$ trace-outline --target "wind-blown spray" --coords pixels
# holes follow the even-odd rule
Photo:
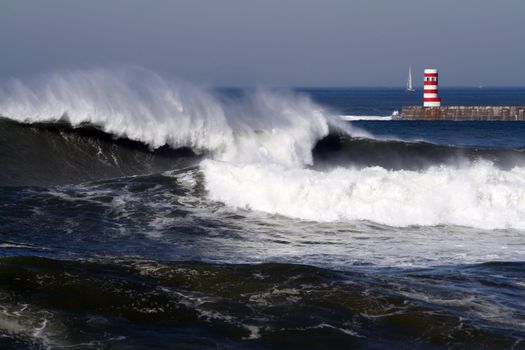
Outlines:
[[[65,120],[76,126],[88,123],[116,136],[143,142],[153,148],[168,145],[173,148],[188,147],[199,153],[208,152],[215,159],[227,161],[268,161],[295,166],[312,163],[311,150],[317,141],[328,134],[330,119],[334,126],[344,127],[336,118],[306,97],[287,92],[279,94],[260,89],[247,94],[244,98],[233,101],[222,101],[207,90],[182,82],[168,82],[152,72],[136,68],[112,70],[103,69],[68,71],[43,76],[31,82],[11,81],[0,93],[0,114],[17,121],[30,123]]]

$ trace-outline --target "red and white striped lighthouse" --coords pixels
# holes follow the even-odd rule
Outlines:
[[[437,69],[424,69],[424,107],[440,107],[441,100],[438,96],[438,73]]]

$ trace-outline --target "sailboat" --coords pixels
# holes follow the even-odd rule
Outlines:
[[[409,67],[408,77],[406,86],[406,90],[410,92],[414,92],[415,90],[414,86],[413,88],[412,80],[411,67]]]

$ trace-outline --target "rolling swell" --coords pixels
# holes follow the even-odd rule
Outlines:
[[[188,148],[172,149],[166,146],[154,150],[143,143],[123,138],[118,138],[103,131],[96,126],[86,123],[75,128],[65,120],[47,123],[43,122],[28,124],[0,118],[0,137],[2,144],[0,151],[0,162],[2,166],[0,173],[0,186],[37,185],[53,185],[98,180],[125,176],[155,173],[195,164],[199,158]]]
[[[516,303],[523,288],[512,284],[502,277],[500,286],[505,292],[492,291],[492,286],[478,286],[480,276],[500,274],[523,274],[523,263],[487,264],[460,269],[431,269],[408,271],[367,271],[341,272],[294,264],[227,265],[192,262],[164,262],[136,259],[108,259],[97,261],[73,261],[21,256],[0,259],[0,292],[3,296],[0,323],[0,345],[5,349],[22,347],[69,348],[99,347],[152,348],[237,348],[262,349],[299,348],[318,349],[379,348],[508,348],[520,342],[520,327],[525,317]],[[494,313],[493,307],[499,303],[501,317],[486,317],[485,312]],[[485,289],[491,290],[491,299],[486,301]],[[475,305],[474,310],[463,307],[467,302]],[[503,316],[514,311],[514,320]]]
[[[420,170],[437,165],[450,165],[454,166],[480,160],[485,160],[490,162],[500,169],[507,169],[525,165],[525,148],[481,148],[440,145],[422,141],[416,142],[410,142],[398,140],[383,140],[379,139],[354,137],[334,132],[318,142],[313,150],[314,161],[316,165],[322,167],[345,166],[365,167],[378,166],[391,170]]]
[[[186,146],[175,149],[167,145],[154,149],[142,142],[116,136],[103,131],[102,127],[88,123],[73,127],[66,119],[50,122],[23,123],[0,117],[0,137],[4,140],[0,155],[0,162],[4,165],[0,175],[0,186],[27,185],[54,185],[98,180],[124,176],[149,174],[194,165],[202,158]],[[379,140],[371,138],[353,137],[332,129],[330,134],[318,141],[312,151],[314,168],[341,166],[366,167],[377,166],[392,170],[420,170],[436,165],[456,165],[481,159],[490,161],[499,168],[506,169],[525,164],[525,149],[475,148],[437,145],[425,142],[409,142],[394,140]]]

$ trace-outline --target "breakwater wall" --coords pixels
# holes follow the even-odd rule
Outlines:
[[[448,106],[434,107],[412,106],[404,106],[399,114],[392,117],[396,120],[447,120],[462,121],[477,120],[500,121],[525,121],[525,106]]]

